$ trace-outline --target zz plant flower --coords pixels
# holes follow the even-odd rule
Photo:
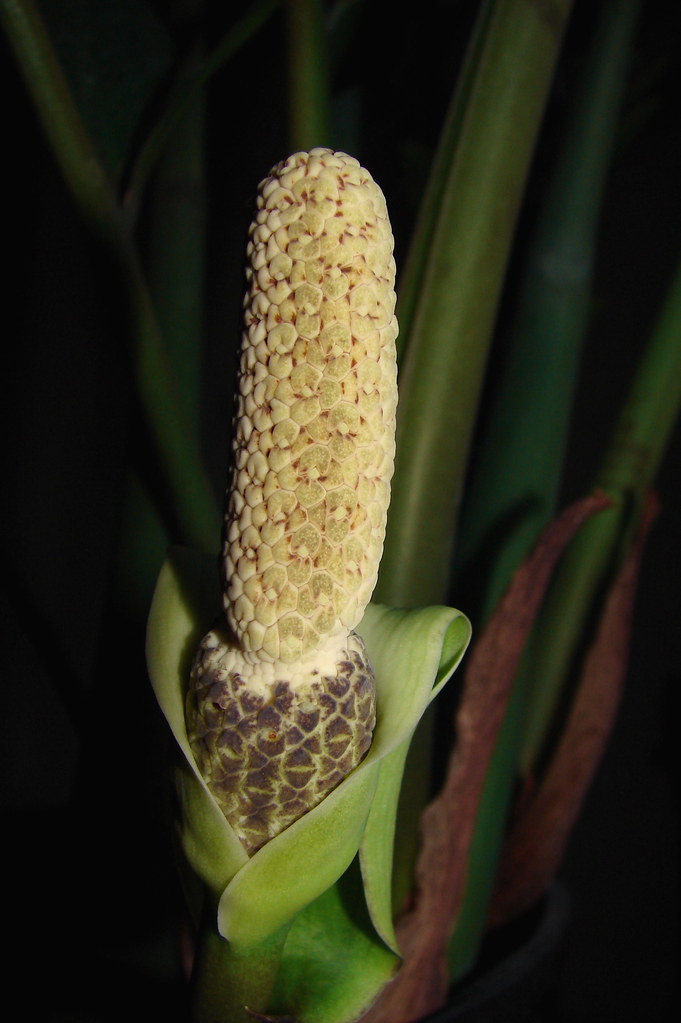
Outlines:
[[[292,984],[286,962],[290,928],[306,933],[304,910],[340,879],[359,850],[367,907],[374,929],[375,977],[350,956],[326,964],[335,973],[346,971],[343,1015],[366,1008],[397,964],[390,884],[390,860],[401,775],[408,742],[425,708],[453,672],[468,643],[471,627],[461,613],[444,607],[403,612],[367,606],[376,581],[385,530],[394,455],[396,383],[393,240],[383,195],[368,173],[347,154],[319,149],[295,154],[274,169],[259,187],[257,214],[249,232],[247,282],[231,486],[227,497],[221,573],[223,612],[200,641],[189,671],[187,651],[197,632],[215,617],[217,578],[201,585],[207,569],[180,553],[163,569],[149,621],[148,657],[153,684],[184,758],[178,777],[181,841],[186,858],[207,887],[215,949],[240,964],[240,983],[201,993],[207,1020],[246,1018],[246,1010],[298,1013],[301,996],[309,1000],[315,986]],[[258,951],[274,939],[281,962],[264,984]],[[315,1018],[338,1019],[316,992]]]
[[[187,709],[191,742],[202,773],[250,853],[319,801],[360,762],[369,747],[375,721],[375,679],[363,643],[354,632],[374,588],[383,544],[393,464],[396,394],[394,263],[391,232],[382,193],[356,162],[344,155],[320,150],[291,157],[262,183],[248,249],[248,290],[242,350],[233,473],[225,531],[223,572],[225,623],[203,638],[193,667]]]
[[[192,919],[191,986],[193,1023],[233,1023],[281,1018],[282,1023],[412,1023],[440,1007],[475,966],[485,934],[539,903],[551,883],[611,728],[622,687],[638,565],[656,504],[650,493],[681,404],[681,273],[678,268],[589,491],[559,510],[577,372],[590,306],[599,214],[636,21],[637,0],[582,5],[579,61],[559,61],[573,0],[481,0],[460,67],[451,38],[469,30],[455,4],[423,8],[430,31],[418,78],[401,94],[411,113],[440,109],[434,84],[458,75],[427,174],[414,170],[422,135],[403,130],[404,111],[389,87],[402,73],[374,5],[311,0],[247,0],[236,15],[217,4],[0,0],[0,19],[39,123],[89,237],[105,253],[106,291],[128,315],[125,362],[144,417],[138,447],[154,456],[153,472],[138,451],[128,460],[115,595],[125,592],[126,612],[108,634],[125,639],[132,609],[141,633],[147,616],[147,668],[169,730],[177,861]],[[204,280],[236,279],[235,269],[205,275],[204,156],[203,126],[215,130],[215,110],[235,218],[244,205],[244,180],[289,151],[261,183],[249,236],[231,468],[222,522],[200,436],[217,388],[198,386],[205,338],[199,311]],[[390,141],[380,176],[407,246],[396,285],[392,230],[382,191],[350,151],[365,159],[364,124],[374,125],[382,124],[370,166]],[[561,114],[542,137],[556,68],[562,69]],[[474,622],[474,640],[438,714],[431,707],[467,651],[472,629],[458,602]],[[125,728],[148,740],[125,699]],[[513,248],[523,202],[527,245]],[[85,748],[92,749],[91,719],[84,715]],[[411,65],[420,43],[403,37]],[[617,354],[605,343],[607,375]],[[499,315],[505,286],[514,301]],[[227,20],[223,38],[209,38]]]

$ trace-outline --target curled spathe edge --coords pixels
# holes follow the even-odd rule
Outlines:
[[[194,651],[221,607],[215,558],[186,548],[173,548],[160,572],[151,607],[147,631],[147,664],[153,688],[181,753],[176,759],[175,782],[178,801],[178,837],[186,860],[217,900],[217,925],[222,936],[235,944],[250,945],[266,939],[327,889],[344,873],[359,849],[366,898],[373,925],[389,947],[397,952],[390,897],[390,886],[396,813],[405,756],[412,736],[422,714],[456,669],[470,641],[471,627],[467,618],[456,609],[438,606],[403,611],[370,604],[357,630],[367,646],[377,684],[377,721],[371,747],[361,764],[317,805],[249,858],[198,771],[187,737],[184,712],[186,684]]]

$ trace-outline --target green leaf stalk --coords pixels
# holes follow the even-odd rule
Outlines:
[[[315,805],[250,853],[199,767],[197,736],[188,728],[188,688],[195,680],[192,656],[224,608],[247,664],[262,657],[271,606],[283,593],[257,564],[258,490],[273,486],[268,458],[283,400],[274,391],[256,405],[260,426],[247,422],[261,377],[245,386],[235,434],[243,479],[223,536],[226,579],[216,569],[221,520],[204,456],[202,407],[207,395],[232,389],[206,380],[209,260],[250,200],[235,189],[227,226],[211,219],[214,179],[237,159],[254,170],[283,123],[291,151],[314,149],[347,132],[343,102],[352,94],[351,136],[362,146],[364,86],[347,54],[379,58],[369,4],[265,0],[244,4],[233,20],[200,1],[169,5],[149,31],[155,68],[128,68],[144,95],[108,132],[84,106],[36,0],[0,0],[0,20],[52,155],[82,221],[108,256],[117,296],[128,315],[129,371],[144,419],[145,460],[135,450],[125,471],[128,505],[122,516],[117,572],[141,625],[148,584],[164,551],[147,624],[146,656],[153,691],[170,733],[169,765],[175,792],[175,844],[195,935],[192,987],[194,1023],[247,1023],[254,1013],[310,1023],[406,1023],[441,1004],[448,981],[463,983],[478,959],[495,893],[501,904],[527,881],[505,856],[515,788],[570,778],[575,706],[604,734],[613,722],[631,609],[644,510],[678,418],[681,395],[681,271],[678,267],[592,485],[594,493],[558,515],[583,342],[589,321],[600,218],[639,9],[635,0],[603,3],[556,152],[522,273],[510,274],[542,129],[573,8],[572,0],[482,0],[445,117],[398,283],[399,387],[395,473],[377,589],[355,628],[376,675],[376,723],[368,753]],[[323,302],[329,352],[342,362],[345,318],[370,349],[373,329],[394,335],[391,252],[380,252],[390,270],[341,309],[344,281],[306,282],[305,301],[290,298],[291,252],[305,250],[306,274],[328,269],[314,243],[315,210],[306,210],[306,229],[289,234],[286,204],[272,204],[257,226],[260,264],[250,267],[249,298],[272,322],[249,320],[253,344],[287,378],[286,326],[312,350]],[[258,113],[250,128],[239,118],[242,83],[229,94],[229,117],[218,116],[221,149],[213,135],[216,105],[232,67],[248,67]],[[376,242],[376,220],[358,217],[336,241],[358,274],[368,224]],[[305,426],[310,402],[337,393],[330,375],[316,396],[307,378],[291,381],[289,408]],[[333,443],[341,450],[353,425],[368,423],[373,381],[356,373],[357,421],[339,419]],[[305,494],[328,482],[330,438],[314,439]],[[385,495],[375,443],[364,443],[365,493]],[[452,591],[473,620],[474,639],[460,687],[435,706],[472,640],[470,619],[447,604]],[[353,553],[348,547],[333,572],[352,574],[376,538],[376,528]],[[277,17],[274,73],[259,63],[261,34]],[[318,580],[308,596],[308,621],[324,621],[329,590]],[[562,792],[564,816],[556,830],[563,842],[582,792]],[[447,732],[445,782],[433,775],[434,743]],[[519,281],[509,330],[499,315],[503,296]],[[330,536],[344,518],[341,500],[323,524]],[[450,721],[436,731],[433,718],[454,706]],[[283,521],[276,507],[266,522],[273,534]],[[280,444],[278,472],[287,472],[286,445]],[[433,928],[436,906],[452,914]],[[605,705],[588,705],[589,684]],[[333,471],[355,478],[341,458]],[[219,267],[224,280],[242,269]],[[599,688],[599,670],[613,677]]]
[[[474,585],[475,578],[483,583],[477,595],[476,612],[482,622],[486,621],[542,528],[556,513],[567,437],[582,346],[589,318],[599,215],[618,119],[638,5],[628,2],[604,6],[595,29],[579,89],[570,108],[559,151],[530,246],[498,392],[485,425],[485,436],[476,471],[469,485],[460,533],[458,578]],[[453,978],[462,975],[470,966],[484,931],[488,902],[503,839],[524,726],[532,714],[531,683],[522,663],[488,773],[470,854],[470,878],[449,952]],[[544,646],[553,646],[554,629],[545,629]]]

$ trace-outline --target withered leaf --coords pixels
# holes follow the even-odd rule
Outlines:
[[[384,990],[378,1001],[364,1018],[364,1023],[408,1023],[440,1008],[445,1002],[448,986],[447,947],[464,891],[469,851],[485,777],[503,719],[522,652],[559,556],[584,521],[610,504],[607,496],[598,492],[574,503],[544,529],[534,548],[516,572],[508,588],[470,652],[465,669],[462,694],[456,718],[456,740],[443,789],[425,811],[421,821],[422,844],[416,872],[416,887],[413,907],[398,923],[397,936],[405,962],[397,976]]]
[[[490,926],[496,926],[524,912],[545,892],[559,866],[568,840],[604,751],[617,714],[628,661],[630,631],[639,569],[645,541],[657,509],[655,498],[650,498],[633,543],[606,598],[595,638],[585,657],[579,682],[567,720],[548,767],[536,789],[523,804],[521,813],[517,814],[502,856],[490,913]]]

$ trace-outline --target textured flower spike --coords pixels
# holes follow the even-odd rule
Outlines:
[[[394,456],[396,389],[393,240],[384,199],[379,187],[353,157],[319,148],[281,162],[261,184],[250,234],[233,471],[223,548],[225,621],[205,636],[195,657],[187,703],[188,733],[199,768],[231,825],[251,853],[319,802],[359,763],[370,745],[375,718],[374,677],[361,639],[354,633],[375,586],[383,544]]]

